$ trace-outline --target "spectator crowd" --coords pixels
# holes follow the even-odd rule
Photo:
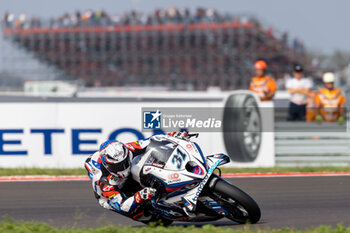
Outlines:
[[[35,17],[35,16],[28,18],[26,14],[21,14],[17,17],[13,14],[9,12],[5,13],[3,20],[5,27],[16,28],[51,27],[49,28],[63,27],[101,26],[126,25],[149,25],[181,23],[187,24],[192,23],[202,23],[225,22],[234,18],[230,15],[226,14],[220,14],[213,8],[199,8],[194,11],[192,11],[187,8],[179,9],[171,6],[169,9],[157,9],[153,12],[149,14],[133,11],[126,12],[122,14],[109,14],[103,10],[88,10],[84,12],[77,11],[72,14],[67,13],[55,18],[51,18],[48,22],[43,20],[39,17]]]
[[[132,11],[120,15],[116,14],[112,15],[100,10],[88,10],[84,12],[77,11],[73,14],[67,13],[49,20],[44,20],[38,17],[28,18],[24,13],[17,16],[7,12],[3,18],[4,33],[5,39],[34,54],[44,64],[57,68],[69,79],[81,79],[89,86],[139,86],[152,85],[168,86],[173,89],[204,90],[211,86],[217,86],[224,90],[246,88],[249,82],[249,78],[253,70],[251,65],[260,57],[269,63],[269,71],[277,80],[277,85],[282,74],[288,70],[291,63],[296,60],[304,62],[306,54],[296,48],[304,49],[302,43],[288,43],[290,39],[287,32],[280,34],[253,17],[245,16],[235,16],[218,12],[212,8],[199,8],[193,11],[185,8],[181,9],[172,7],[168,9],[158,9],[149,14]],[[157,27],[145,27],[141,30],[133,30],[139,25],[157,25]],[[185,27],[161,27],[169,24],[181,24]],[[88,27],[97,29],[90,31]],[[11,54],[5,58],[11,59]],[[187,28],[187,24],[193,24]],[[182,28],[178,30],[173,28]]]
[[[262,25],[259,20],[253,17],[243,16],[234,16],[230,14],[219,13],[215,8],[198,8],[192,12],[189,8],[183,8],[179,9],[175,7],[171,7],[167,9],[157,9],[152,12],[147,14],[133,10],[119,14],[118,13],[110,14],[103,10],[87,10],[83,12],[78,10],[73,14],[65,13],[57,17],[53,17],[48,20],[43,20],[41,17],[35,16],[28,17],[25,13],[16,16],[12,13],[6,12],[2,19],[3,25],[7,28],[37,28],[46,27],[51,28],[74,27],[108,26],[144,25],[175,24],[215,23],[232,22],[242,22],[240,23],[251,22],[256,26],[262,28]],[[270,27],[266,29],[266,33],[271,36],[275,34],[280,37],[280,39],[286,43],[290,43],[290,46],[299,53],[305,53],[303,42],[299,39],[295,38],[289,41],[288,34],[287,32],[280,33],[275,31]]]

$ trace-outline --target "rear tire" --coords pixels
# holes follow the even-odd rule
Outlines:
[[[248,223],[248,222],[253,224],[259,221],[261,216],[261,212],[259,207],[255,201],[247,194],[243,191],[237,187],[223,180],[219,179],[213,188],[213,192],[219,195],[219,202],[226,210],[230,212],[230,216],[225,216],[234,221],[241,223]]]

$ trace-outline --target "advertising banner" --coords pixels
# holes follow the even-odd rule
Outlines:
[[[65,98],[47,101],[30,101],[0,102],[0,167],[12,168],[19,167],[64,168],[82,168],[86,157],[98,150],[100,144],[109,139],[115,139],[125,142],[145,139],[154,134],[165,133],[182,129],[186,129],[194,133],[199,132],[199,137],[194,139],[201,147],[204,154],[227,153],[233,162],[229,166],[261,167],[274,166],[274,137],[273,132],[265,132],[261,127],[265,124],[273,124],[273,119],[264,119],[257,106],[261,104],[254,96],[247,92],[232,92],[217,98],[206,97],[187,100],[186,98],[166,100],[162,97],[126,99],[92,100],[84,98],[77,98],[73,100]],[[240,101],[248,101],[249,107],[244,110]],[[256,112],[252,113],[252,105]],[[244,99],[237,100],[237,96]],[[256,128],[249,128],[254,124]]]

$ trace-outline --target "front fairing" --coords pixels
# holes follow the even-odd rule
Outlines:
[[[199,182],[205,177],[207,168],[206,167],[206,163],[203,156],[199,152],[195,144],[189,141],[179,139],[169,136],[155,137],[155,141],[151,139],[150,147],[147,150],[145,156],[147,156],[142,171],[142,175],[150,175],[160,180],[164,185],[168,193]],[[196,166],[198,172],[195,172],[190,169],[192,165]]]
[[[217,154],[215,155],[207,156],[207,160],[206,161],[208,168],[206,175],[204,178],[197,187],[191,190],[182,198],[185,208],[186,211],[194,211],[197,203],[197,201],[204,187],[213,173],[216,168],[221,165],[228,163],[230,160],[228,156],[224,154]]]

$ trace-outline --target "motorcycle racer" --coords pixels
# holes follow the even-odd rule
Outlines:
[[[98,200],[100,205],[105,208],[119,213],[132,218],[136,220],[143,215],[141,207],[144,202],[151,199],[156,194],[156,189],[146,187],[140,190],[134,190],[141,187],[135,183],[130,174],[131,172],[131,162],[133,158],[145,152],[146,148],[149,143],[149,139],[126,143],[115,140],[109,140],[101,144],[99,151],[96,152],[88,157],[85,162],[85,167],[91,180],[95,196]],[[167,135],[179,138],[184,139],[188,136],[187,132],[172,132]]]

